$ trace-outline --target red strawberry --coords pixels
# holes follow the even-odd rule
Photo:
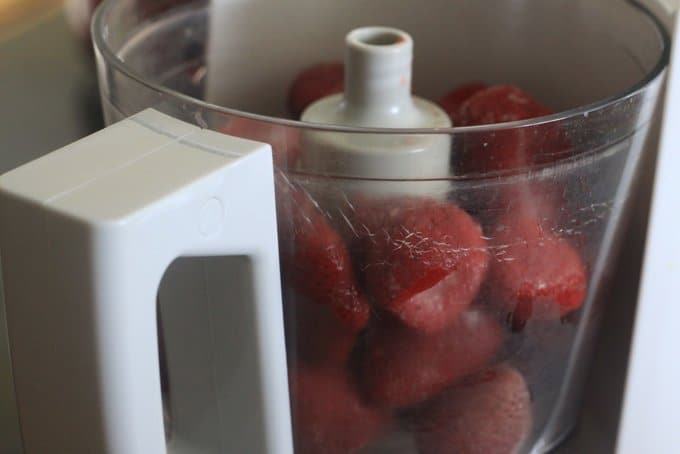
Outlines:
[[[358,452],[362,448],[385,433],[390,423],[390,417],[388,413],[368,406],[362,402],[345,371],[329,368],[317,368],[299,367],[291,373],[290,382],[291,402],[296,453],[303,454],[345,454]]]
[[[464,148],[458,164],[462,172],[484,172],[522,168],[530,165],[551,162],[571,149],[562,131],[552,123],[542,125],[526,126],[521,128],[501,129],[491,132],[467,133],[464,142]],[[525,92],[515,86],[499,85],[478,92],[466,100],[460,108],[458,114],[462,125],[482,125],[502,123],[529,119],[548,115],[552,112],[538,103]]]
[[[496,85],[477,92],[468,98],[462,105],[459,112],[465,125],[479,125],[509,122],[547,115],[551,112],[542,106],[527,93],[519,88],[511,85]]]
[[[296,161],[300,153],[300,134],[299,129],[292,127],[288,127],[251,119],[240,117],[231,117],[227,123],[220,128],[220,132],[231,135],[247,139],[266,143],[272,145],[274,163],[276,167],[283,168],[292,168]]]
[[[521,446],[531,429],[532,421],[529,390],[522,375],[508,366],[502,366],[479,373],[465,380],[423,407],[418,413],[417,436],[420,454],[446,454],[453,453],[476,454],[514,454]]]
[[[293,356],[297,356],[307,364],[316,365],[335,366],[339,367],[346,365],[357,339],[357,334],[354,329],[341,321],[328,305],[311,302],[303,298],[293,296],[287,299],[285,307],[288,321],[288,330],[289,348]]]
[[[333,309],[338,317],[355,330],[360,330],[367,325],[370,314],[369,304],[358,288],[349,253],[339,234],[335,231],[310,195],[299,187],[290,183],[283,175],[277,177],[277,204],[281,261],[284,281],[303,296],[318,304],[327,304]]]
[[[363,231],[362,252],[365,261],[363,265],[366,289],[377,305],[389,312],[411,327],[428,332],[440,330],[455,321],[459,314],[467,308],[476,295],[486,274],[489,260],[481,227],[463,210],[453,204],[424,198],[403,198],[374,204],[371,209],[363,209],[363,213],[371,213],[361,222]]]
[[[565,216],[570,210],[564,188],[559,182],[534,179],[509,179],[503,178],[495,181],[488,181],[484,184],[468,188],[462,193],[456,194],[457,201],[480,222],[485,232],[491,231],[495,226],[496,220],[500,217],[510,215],[510,213],[526,213],[539,219],[547,226],[556,229],[565,224],[568,220]]]
[[[367,399],[372,403],[383,407],[396,408],[412,406],[432,397],[465,376],[484,368],[498,350],[503,342],[503,334],[500,325],[490,317],[479,311],[470,311],[462,314],[454,324],[436,334],[423,334],[395,324],[383,324],[376,329],[367,333],[363,354],[360,359],[360,382]]]
[[[565,200],[562,186],[554,182],[542,181],[519,181],[500,186],[500,193],[498,199],[495,219],[502,217],[522,215],[533,217],[540,221],[542,225],[548,228],[556,228],[564,218],[562,211],[565,205]]]
[[[488,87],[486,84],[479,82],[473,82],[461,85],[448,93],[438,101],[439,106],[448,114],[451,119],[453,125],[457,126],[463,123],[460,113],[460,109],[463,103],[472,96]]]
[[[289,108],[292,114],[296,118],[300,118],[305,109],[314,102],[324,97],[344,92],[344,65],[339,62],[329,62],[317,64],[306,69],[296,77],[291,86],[288,99]]]
[[[536,217],[518,211],[509,213],[499,218],[492,234],[491,248],[495,258],[492,263],[489,281],[493,301],[503,309],[512,313],[514,323],[521,324],[532,317],[540,319],[559,318],[579,308],[583,303],[586,294],[587,280],[585,268],[579,256],[566,240],[560,238],[544,227],[544,223]]]

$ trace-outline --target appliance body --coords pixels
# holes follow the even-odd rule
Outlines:
[[[679,272],[680,241],[672,231],[680,220],[677,209],[679,194],[675,175],[680,166],[680,157],[676,151],[680,145],[680,136],[675,125],[680,121],[680,47],[676,44],[673,50],[672,64],[669,78],[652,207],[631,355],[627,386],[619,437],[619,452],[623,454],[649,450],[655,452],[669,452],[680,447],[680,435],[674,428],[675,410],[680,403],[680,393],[672,391],[675,383],[680,379],[680,368],[675,361],[667,361],[668,355],[673,355],[680,340],[675,324],[679,317],[677,301],[680,288]]]

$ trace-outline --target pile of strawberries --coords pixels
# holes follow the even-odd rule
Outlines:
[[[560,210],[556,200],[535,197],[544,190],[522,182],[507,189],[499,204],[509,208],[477,217],[454,201],[422,197],[373,198],[365,194],[350,194],[342,207],[325,206],[306,185],[279,172],[277,179],[277,200],[290,370],[290,382],[296,453],[350,453],[359,451],[395,429],[413,433],[420,454],[455,453],[511,454],[520,448],[532,429],[531,394],[523,376],[499,355],[508,337],[531,320],[558,320],[582,306],[587,290],[587,272],[576,248],[555,232]],[[539,131],[509,129],[481,135],[480,143],[467,143],[455,157],[455,167],[466,172],[501,170],[535,164],[569,146],[560,130],[545,128]],[[522,120],[551,113],[519,88],[475,83],[458,88],[439,101],[456,125],[477,125]],[[312,68],[301,75],[291,90],[291,108],[298,115],[311,101],[342,89],[342,64]]]

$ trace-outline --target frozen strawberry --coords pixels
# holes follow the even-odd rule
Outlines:
[[[339,235],[330,224],[313,199],[308,193],[279,174],[277,178],[277,203],[280,250],[282,269],[285,284],[290,286],[303,296],[318,304],[324,304],[330,306],[339,318],[355,330],[360,330],[367,325],[370,314],[370,306],[358,286],[348,250]]]
[[[454,453],[477,454],[515,454],[531,430],[532,421],[529,390],[524,379],[520,373],[508,366],[500,366],[469,377],[440,396],[425,405],[418,412],[417,437],[420,454],[445,454]]]
[[[306,69],[296,77],[291,86],[288,99],[289,108],[295,119],[300,118],[305,109],[314,102],[324,97],[344,92],[344,65],[339,62],[329,62],[317,64]]]
[[[559,182],[523,178],[521,179],[500,179],[471,187],[460,193],[456,194],[456,201],[481,224],[485,232],[491,232],[495,226],[498,218],[516,213],[525,213],[535,217],[543,222],[546,227],[557,229],[568,223],[567,214],[571,211],[564,188]]]
[[[492,318],[479,311],[470,311],[462,314],[454,324],[435,334],[425,334],[394,324],[386,323],[367,333],[363,353],[359,360],[360,382],[367,400],[376,405],[389,408],[397,408],[413,406],[432,397],[465,376],[486,367],[503,342],[503,334],[501,326]]]
[[[355,453],[382,435],[390,425],[391,419],[387,412],[367,406],[360,398],[347,373],[333,368],[320,368],[298,367],[291,373],[290,382],[291,402],[296,453],[303,454],[344,454]]]
[[[467,308],[477,293],[486,274],[489,261],[485,240],[480,226],[463,210],[453,204],[424,198],[403,198],[374,203],[368,219],[362,222],[364,239],[362,245],[365,261],[362,267],[367,291],[377,305],[395,316],[408,326],[428,332],[440,330],[455,321],[459,314]]]
[[[297,128],[283,126],[256,120],[240,117],[231,117],[229,121],[220,128],[220,132],[231,135],[272,145],[273,157],[275,166],[283,169],[290,168],[295,164],[300,153],[300,134]]]
[[[487,172],[520,168],[532,165],[551,162],[567,153],[570,147],[563,131],[552,123],[529,126],[519,128],[499,129],[492,132],[480,132],[467,134],[464,139],[463,149],[456,164],[462,172]],[[508,85],[498,85],[479,91],[464,102],[458,112],[460,124],[464,126],[495,124],[529,119],[548,115],[553,112],[541,105],[521,89]]]
[[[486,84],[479,82],[473,82],[461,85],[448,93],[438,101],[439,106],[448,114],[451,119],[453,125],[457,126],[463,123],[460,113],[461,107],[465,101],[475,94],[487,88]]]
[[[329,305],[315,303],[299,297],[289,297],[285,305],[288,333],[290,356],[296,357],[308,364],[318,366],[346,366],[357,339],[357,331],[339,319],[333,310]]]
[[[499,218],[493,231],[490,248],[495,257],[492,262],[488,285],[491,290],[493,302],[502,309],[512,314],[513,323],[520,325],[530,318],[548,319],[561,317],[579,308],[583,303],[586,294],[587,280],[585,267],[578,254],[567,241],[559,237],[549,230],[539,218],[518,211],[509,213]]]
[[[570,365],[569,359],[578,329],[578,323],[571,323],[564,319],[543,320],[531,319],[526,323],[521,332],[511,335],[504,345],[504,355],[512,360],[512,365],[523,375],[535,398],[532,407],[532,411],[535,421],[546,421],[554,411],[554,406],[560,397],[561,387],[555,385],[563,382]]]
[[[494,220],[506,216],[518,216],[518,214],[535,218],[546,228],[555,229],[563,219],[566,200],[562,186],[555,182],[549,181],[518,181],[503,185],[500,189]]]
[[[509,122],[548,115],[550,111],[541,105],[526,92],[517,87],[509,85],[497,85],[476,92],[465,101],[460,109],[460,114],[465,125],[479,125]]]

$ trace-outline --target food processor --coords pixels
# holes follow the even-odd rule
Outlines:
[[[0,177],[0,256],[14,378],[24,446],[27,452],[194,453],[246,452],[281,453],[436,453],[440,452],[543,453],[556,447],[573,429],[595,333],[605,304],[609,273],[630,207],[630,194],[657,110],[670,56],[670,36],[654,10],[634,1],[472,2],[360,1],[189,1],[152,9],[132,0],[107,0],[98,8],[92,27],[103,108],[108,128]],[[310,66],[322,63],[340,65],[343,85],[292,112],[290,85]],[[451,114],[442,99],[453,88],[472,82],[482,87]],[[514,107],[497,115],[493,111],[503,103]]]

